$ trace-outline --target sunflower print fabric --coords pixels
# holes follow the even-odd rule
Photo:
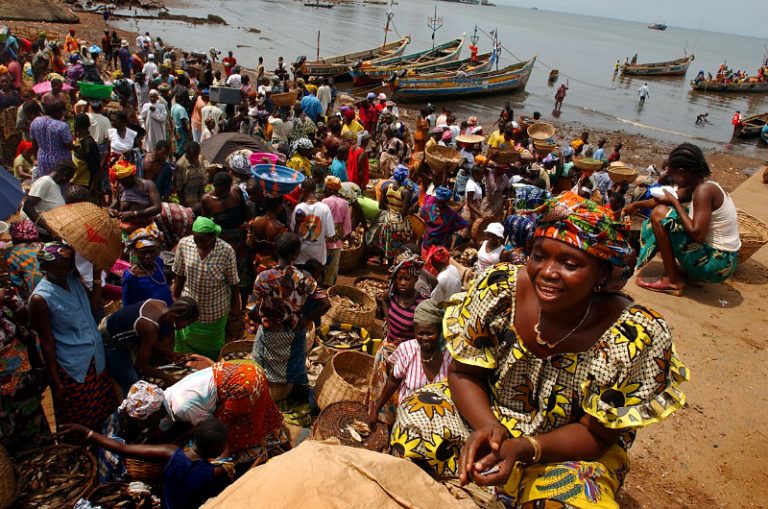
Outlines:
[[[671,207],[668,214],[661,222],[662,226],[669,232],[670,239],[675,257],[691,278],[699,281],[711,283],[719,283],[729,278],[736,270],[739,260],[738,252],[728,252],[719,250],[706,243],[694,242],[685,230],[676,210]],[[641,227],[640,240],[641,247],[637,263],[637,271],[654,257],[657,249],[656,240],[650,219],[646,219]]]
[[[446,343],[455,361],[489,369],[488,390],[493,412],[512,437],[543,434],[577,420],[587,412],[609,428],[624,430],[616,445],[597,461],[531,465],[516,471],[502,491],[503,499],[513,507],[529,501],[548,499],[563,502],[562,507],[617,508],[614,497],[628,469],[626,451],[633,441],[637,429],[661,420],[683,405],[686,398],[677,386],[689,378],[688,370],[677,357],[669,328],[661,316],[649,309],[633,303],[627,306],[616,321],[588,351],[560,354],[542,360],[529,352],[514,330],[516,283],[519,266],[500,264],[490,269],[448,308],[443,324]],[[459,453],[471,430],[454,405],[448,382],[426,386],[400,403],[391,438],[393,452],[428,466],[440,477],[456,477]]]

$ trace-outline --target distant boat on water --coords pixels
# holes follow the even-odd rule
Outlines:
[[[648,28],[654,30],[665,31],[668,27],[669,26],[663,23],[654,23],[650,25],[649,24]]]
[[[694,55],[690,55],[682,58],[670,61],[652,63],[638,64],[624,64],[622,67],[622,75],[628,75],[653,76],[684,76],[686,73],[690,64],[694,59]]]
[[[691,88],[696,91],[721,93],[768,93],[768,82],[762,82],[755,79],[751,79],[746,81],[740,82],[731,81],[705,80],[691,81]]]
[[[324,8],[331,8],[335,7],[335,3],[319,2],[307,2],[303,4],[305,7]]]

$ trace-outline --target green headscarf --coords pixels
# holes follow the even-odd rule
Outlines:
[[[222,232],[222,228],[209,218],[200,216],[196,218],[193,224],[192,229],[192,233],[213,234],[217,236]]]
[[[431,299],[426,299],[418,304],[415,310],[413,319],[414,323],[422,326],[433,325],[438,325],[442,324],[445,309],[441,308],[436,302]]]

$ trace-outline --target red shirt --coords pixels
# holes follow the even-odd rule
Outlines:
[[[366,102],[359,107],[358,116],[365,129],[370,133],[372,133],[376,126],[378,120],[379,114],[375,106],[371,105]]]
[[[353,147],[349,149],[349,154],[347,160],[347,172],[349,181],[357,183],[360,187],[361,191],[365,189],[369,180],[369,162],[367,157],[364,157],[362,162],[359,161],[360,157],[365,151],[355,144]]]
[[[227,77],[231,74],[234,67],[237,63],[237,60],[233,57],[229,57],[229,56],[222,59],[223,66]]]

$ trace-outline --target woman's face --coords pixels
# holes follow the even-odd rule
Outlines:
[[[431,352],[436,350],[439,345],[439,324],[433,324],[425,325],[419,324],[414,324],[415,337],[419,344],[422,352]]]
[[[65,279],[74,269],[74,257],[64,257],[48,262],[44,262],[41,267],[48,277],[52,279],[61,280]]]
[[[141,265],[145,267],[152,267],[155,263],[155,261],[159,253],[158,247],[153,246],[136,250],[137,257]]]
[[[396,276],[395,283],[396,288],[400,294],[407,294],[413,292],[415,288],[417,277],[406,270],[399,270]]]
[[[580,304],[593,293],[593,289],[604,274],[599,260],[579,249],[560,241],[548,238],[538,238],[534,243],[532,251],[527,264],[527,272],[535,291],[542,309],[549,312],[567,310]]]

